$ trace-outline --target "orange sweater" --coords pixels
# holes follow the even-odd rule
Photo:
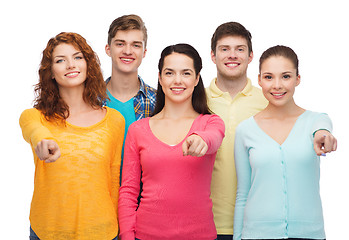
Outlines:
[[[47,121],[38,109],[28,109],[23,112],[20,118],[20,123],[24,139],[31,144],[34,154],[35,170],[33,199],[31,204],[30,219],[31,227],[40,239],[47,240],[73,239],[86,240],[106,240],[114,238],[118,233],[117,213],[120,167],[125,122],[121,114],[113,109],[106,107],[107,111],[106,116],[99,122],[89,127],[80,127],[71,125],[67,121],[65,125]],[[46,163],[38,159],[34,151],[37,143],[43,139],[54,139],[60,147],[61,156],[55,163]]]

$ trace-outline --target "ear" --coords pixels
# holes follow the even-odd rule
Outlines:
[[[252,50],[249,56],[249,60],[248,63],[250,63],[253,59],[253,55],[254,57],[253,52]]]
[[[296,81],[296,86],[298,86],[300,84],[301,80],[300,81],[301,77],[302,76],[298,75]]]
[[[106,54],[110,57],[111,57],[110,49],[110,45],[108,44],[106,44],[105,49]]]
[[[215,65],[216,63],[216,57],[213,51],[211,49],[211,60],[212,60]]]
[[[198,85],[200,77],[200,73],[198,73],[196,79],[195,87]]]
[[[161,86],[162,86],[162,81],[161,76],[159,71],[158,76],[158,81]]]
[[[258,74],[258,83],[260,87],[262,87],[261,84],[261,74]]]
[[[146,55],[147,51],[147,49],[144,49],[143,55],[143,59]]]

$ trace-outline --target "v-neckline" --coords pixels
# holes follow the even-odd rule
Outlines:
[[[177,147],[178,145],[182,145],[184,141],[192,132],[193,126],[194,126],[196,121],[203,115],[201,114],[199,115],[194,119],[188,132],[185,136],[179,143],[175,144],[169,144],[165,142],[164,142],[157,137],[153,132],[151,129],[150,124],[149,122],[150,118],[148,118],[148,122],[147,126],[149,131],[153,137],[154,138],[163,145],[165,145],[169,147]]]
[[[294,130],[298,124],[296,124],[300,121],[298,120],[301,119],[306,112],[309,112],[306,109],[303,113],[298,116],[290,131],[285,139],[281,144],[278,142],[266,132],[261,128],[255,119],[254,115],[253,117],[252,115],[252,119],[256,127],[266,136],[279,146],[281,147],[285,145],[290,137],[291,137],[294,131]]]

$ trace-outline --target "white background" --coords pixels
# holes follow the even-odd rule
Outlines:
[[[329,113],[334,125],[334,133],[339,143],[338,151],[322,158],[321,177],[321,191],[324,211],[327,239],[348,239],[348,231],[349,200],[348,193],[349,175],[348,170],[349,164],[345,152],[348,145],[348,136],[347,120],[349,79],[347,74],[349,66],[348,56],[349,52],[348,5],[343,1],[306,1],[302,0],[284,1],[257,1],[232,0],[196,1],[192,0],[160,1],[151,0],[143,1],[134,0],[112,1],[67,0],[55,1],[17,1],[14,0],[0,3],[0,17],[1,35],[0,39],[1,99],[0,189],[1,193],[0,212],[0,239],[28,239],[29,229],[29,211],[33,188],[34,166],[30,147],[22,138],[18,122],[19,116],[24,109],[32,107],[34,97],[33,86],[38,80],[37,72],[41,58],[41,54],[49,39],[63,31],[76,32],[84,36],[100,58],[105,79],[111,75],[111,61],[104,51],[109,25],[116,18],[122,15],[134,13],[142,17],[148,29],[148,51],[139,71],[144,80],[153,87],[157,87],[157,65],[161,50],[168,45],[183,42],[193,45],[199,52],[203,60],[202,76],[206,87],[216,74],[216,69],[210,58],[210,39],[217,26],[228,21],[237,21],[243,24],[252,34],[254,58],[248,69],[248,75],[257,85],[258,60],[262,52],[268,48],[277,44],[290,45],[296,52],[300,60],[301,83],[296,92],[295,98],[298,105],[306,109]]]

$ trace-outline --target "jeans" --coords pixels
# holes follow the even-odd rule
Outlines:
[[[233,235],[217,235],[217,240],[233,240]]]
[[[40,240],[33,230],[32,229],[30,226],[30,234],[29,239],[32,240]],[[117,240],[117,237],[116,237],[111,240]]]

